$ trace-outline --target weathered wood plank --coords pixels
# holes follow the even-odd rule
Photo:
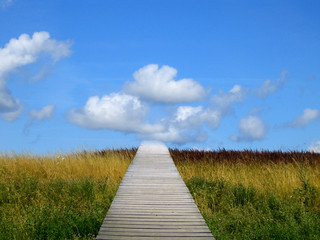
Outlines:
[[[138,236],[139,237],[131,236],[114,236],[98,235],[97,240],[193,240],[197,239],[202,240],[210,240],[214,239],[210,236],[211,237],[204,237],[200,236],[195,238],[196,237],[188,237],[184,236],[176,237],[170,236],[172,237],[158,237],[152,236],[154,237]]]
[[[130,165],[121,183],[117,193],[107,214],[100,229],[97,239],[166,239],[210,239],[214,239],[198,209],[192,197],[184,183],[171,158],[168,149],[163,145],[150,145],[142,144],[139,148],[137,153],[134,159]]]
[[[207,237],[212,236],[211,232],[198,232],[192,233],[194,232],[182,232],[184,231],[178,232],[162,232],[154,231],[148,232],[144,231],[144,229],[139,230],[141,231],[132,231],[128,232],[124,231],[101,231],[100,230],[99,235],[110,236],[132,236],[137,237],[135,236],[156,237],[194,237],[194,239],[199,239],[196,237]]]

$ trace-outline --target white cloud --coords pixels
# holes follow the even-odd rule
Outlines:
[[[203,87],[197,82],[191,79],[174,80],[177,74],[177,70],[169,66],[162,66],[159,70],[159,66],[155,64],[151,64],[143,67],[137,71],[133,74],[134,82],[128,82],[124,85],[124,89],[127,93],[135,95],[147,100],[151,100],[156,102],[167,103],[175,103],[192,102],[200,99],[204,97],[206,93]]]
[[[175,118],[173,119],[172,123],[176,125],[180,128],[191,128],[196,126],[200,126],[205,123],[206,124],[210,127],[214,129],[218,127],[223,116],[222,112],[220,110],[213,108],[204,108],[201,106],[196,107],[186,106],[179,106],[175,114]]]
[[[239,136],[233,136],[232,135],[231,140],[236,141],[247,141],[262,140],[265,136],[266,131],[266,127],[262,120],[260,118],[253,116],[249,116],[241,119],[238,126],[239,130]]]
[[[196,115],[200,112],[202,111],[202,106],[195,107],[187,106],[179,106],[176,113],[176,121],[182,121],[186,120],[186,119]]]
[[[207,135],[204,130],[206,126],[212,129],[217,129],[224,117],[232,113],[232,106],[243,101],[250,90],[240,85],[234,85],[228,92],[220,91],[211,98],[211,101],[199,106],[181,105],[177,106],[176,110],[173,114],[157,119],[157,116],[153,116],[155,123],[151,124],[147,122],[148,116],[148,111],[145,100],[151,100],[155,101],[175,104],[181,102],[193,101],[205,95],[203,88],[194,81],[189,79],[188,81],[184,79],[179,81],[173,80],[177,73],[176,69],[166,66],[160,68],[156,65],[150,65],[143,67],[133,74],[135,81],[126,83],[123,88],[126,93],[115,93],[101,97],[90,97],[85,105],[79,109],[72,109],[69,113],[69,121],[82,127],[93,129],[108,129],[137,134],[137,138],[182,144],[188,142],[199,142],[207,140]],[[267,129],[263,121],[257,117],[251,115],[240,120],[239,125],[239,135],[230,138],[235,141],[251,141],[264,139]],[[258,113],[257,108],[250,113]],[[160,109],[164,109],[164,105],[160,105]]]
[[[307,108],[305,110],[304,108],[303,114],[299,116],[291,122],[287,124],[288,126],[293,127],[303,127],[307,125],[313,121],[319,119],[320,114],[319,111],[320,110]]]
[[[239,85],[234,85],[234,87],[226,93],[222,91],[218,91],[220,92],[212,97],[212,101],[220,108],[224,110],[228,109],[233,103],[237,103],[242,102],[247,92],[247,89]]]
[[[72,109],[68,115],[69,121],[82,127],[93,129],[109,129],[127,132],[144,133],[148,133],[154,131],[162,131],[162,125],[152,125],[143,122],[146,116],[147,108],[137,97],[120,93],[113,93],[109,95],[105,95],[101,98],[94,96],[89,98],[85,106],[80,109]]]
[[[279,87],[283,85],[285,81],[285,77],[287,73],[287,71],[282,71],[281,76],[280,78],[273,82],[269,79],[266,80],[261,86],[256,89],[256,93],[259,97],[263,98],[275,92]]]
[[[47,53],[56,61],[62,58],[67,57],[70,53],[70,42],[60,42],[56,40],[50,38],[49,32],[35,32],[31,37],[27,34],[20,35],[18,39],[13,38],[6,44],[4,48],[0,49],[0,76],[1,76],[14,70],[18,67],[26,65],[35,62],[39,56],[43,53]]]
[[[29,112],[31,120],[32,119],[36,119],[40,121],[51,118],[52,115],[54,111],[55,107],[55,105],[47,105],[42,108],[43,109],[37,110],[34,109]]]
[[[223,117],[228,114],[226,110],[235,102],[243,101],[242,100],[247,90],[236,84],[228,93],[221,92],[214,97],[215,107],[191,106],[179,106],[175,113],[162,119],[160,123],[163,129],[163,130],[147,134],[141,134],[144,138],[157,140],[167,142],[179,143],[180,144],[188,142],[201,142],[207,140],[207,134],[202,131],[204,124],[213,129],[218,128]]]
[[[20,67],[36,62],[41,55],[48,54],[52,59],[55,62],[62,58],[67,57],[70,53],[70,48],[71,44],[68,42],[61,42],[50,38],[49,32],[35,32],[31,37],[27,34],[20,35],[18,39],[13,38],[6,44],[4,48],[0,48],[0,114],[3,119],[9,121],[14,121],[22,111],[23,107],[20,103],[20,100],[13,97],[7,86],[9,74],[15,71]]]
[[[197,142],[206,140],[207,135],[203,130],[205,125],[213,129],[218,128],[223,117],[228,114],[232,104],[243,101],[248,90],[240,85],[236,85],[226,93],[221,91],[212,98],[211,106],[207,107],[201,106],[178,106],[174,113],[161,119],[155,119],[155,123],[151,124],[146,121],[148,113],[145,100],[150,100],[175,104],[179,102],[193,101],[201,97],[205,96],[205,91],[199,84],[190,79],[185,79],[178,81],[173,80],[178,70],[168,66],[164,66],[159,69],[158,65],[151,64],[140,69],[133,74],[135,82],[129,82],[124,85],[124,89],[125,93],[115,93],[101,97],[90,97],[84,107],[77,109],[72,109],[68,114],[69,121],[79,126],[92,129],[108,129],[137,134],[138,138],[176,143]]]
[[[199,127],[205,121],[211,118],[206,110],[203,110],[202,107],[180,106],[174,114],[163,119],[154,124],[146,123],[147,111],[147,106],[137,97],[121,93],[113,93],[109,95],[105,95],[101,98],[96,96],[90,97],[84,107],[77,109],[73,109],[69,112],[68,117],[69,121],[81,127],[92,129],[108,129],[137,134],[137,138],[176,143],[180,144],[192,141],[193,142],[204,141],[207,137],[205,133],[203,133]]]
[[[180,131],[172,126],[167,129],[164,129],[164,131],[150,133],[148,134],[142,134],[141,136],[144,138],[160,141],[164,142],[183,143],[187,142],[190,139],[182,136]]]
[[[150,132],[147,134],[142,134],[141,136],[148,139],[154,139],[159,141],[176,143],[181,144],[188,142],[202,142],[207,139],[207,135],[202,129],[203,125],[206,124],[210,127],[214,129],[218,127],[220,123],[222,116],[221,112],[215,109],[206,108],[206,109],[201,106],[196,107],[188,106],[179,106],[174,114],[165,118],[161,120],[162,130],[160,131]]]
[[[222,111],[214,108],[208,108],[203,111],[204,112],[200,115],[200,119],[210,127],[210,128],[215,129],[219,126],[222,119],[224,115],[223,115]]]
[[[310,145],[308,149],[306,150],[308,151],[318,153],[320,153],[320,141],[318,141]]]
[[[140,136],[143,138],[160,141],[165,142],[169,142],[173,143],[182,144],[189,142],[201,142],[206,141],[207,137],[206,133],[199,131],[190,131],[185,131],[172,125],[165,128],[161,131],[150,132],[147,134],[141,134]]]

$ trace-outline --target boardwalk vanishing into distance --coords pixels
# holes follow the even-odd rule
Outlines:
[[[214,240],[213,236],[208,228],[193,199],[174,164],[167,148],[164,145],[147,143],[140,146],[121,183],[114,199],[100,229],[97,239],[187,239],[206,239]]]

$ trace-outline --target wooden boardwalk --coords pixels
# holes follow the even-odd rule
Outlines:
[[[200,239],[214,239],[198,209],[193,199],[175,166],[167,148],[163,145],[155,144],[142,144],[139,148],[122,181],[115,197],[100,229],[97,239],[186,239]]]

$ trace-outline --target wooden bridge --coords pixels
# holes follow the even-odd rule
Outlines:
[[[139,148],[122,181],[115,197],[100,229],[97,239],[151,239],[155,240],[160,239],[200,239],[198,240],[207,239],[214,240],[212,235],[198,209],[193,199],[175,166],[167,148],[163,145],[157,144],[142,144]]]

